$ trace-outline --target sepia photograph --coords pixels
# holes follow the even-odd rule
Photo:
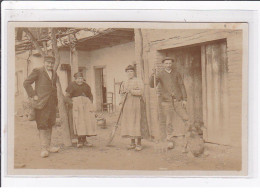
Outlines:
[[[248,23],[181,23],[81,22],[8,22],[8,73],[12,80],[12,87],[8,88],[8,99],[14,99],[8,102],[8,111],[13,117],[7,121],[12,127],[8,128],[8,173],[14,175],[56,175],[60,174],[83,175],[112,175],[117,174],[130,175],[166,175],[171,176],[188,175],[222,175],[247,176],[247,90],[244,86],[247,82],[248,50]]]

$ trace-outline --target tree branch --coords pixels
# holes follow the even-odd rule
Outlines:
[[[58,50],[57,41],[56,35],[57,29],[55,28],[51,28],[51,33],[52,49],[53,50],[55,57],[55,62],[54,71],[57,71],[58,68],[60,63],[60,55]]]
[[[35,38],[28,28],[24,28],[23,30],[29,37],[31,41],[35,47],[42,56],[43,58],[45,55],[45,53],[43,51]]]

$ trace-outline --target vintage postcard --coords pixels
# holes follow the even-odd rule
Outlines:
[[[247,146],[247,83],[248,55],[248,23],[184,23],[86,22],[8,22],[8,159],[7,163],[8,175],[67,175],[90,176],[227,176],[244,176],[248,175]]]

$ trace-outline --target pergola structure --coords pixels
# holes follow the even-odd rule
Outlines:
[[[75,46],[76,46],[76,49],[83,50],[92,50],[99,49],[107,47],[109,47],[117,45],[134,41],[134,29],[126,29],[120,28],[122,29],[108,29],[101,32],[93,36],[86,37],[78,40]]]
[[[113,28],[103,29],[97,30],[93,32],[93,29],[83,29],[71,28],[65,32],[61,30],[57,35],[58,45],[59,48],[68,48],[72,45],[67,44],[72,42],[76,45],[73,45],[77,50],[93,50],[117,45],[134,41],[134,29],[120,28]],[[24,34],[22,28],[16,30],[16,41],[15,48],[16,54],[19,54],[29,50],[36,50],[30,39],[25,36],[25,32]],[[50,45],[49,43],[50,39],[48,35],[48,28],[31,28],[29,29],[41,47],[44,47],[44,42],[46,42],[46,49],[49,49]]]

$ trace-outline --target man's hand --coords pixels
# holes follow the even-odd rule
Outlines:
[[[36,94],[33,98],[33,100],[37,101],[38,100],[38,96]]]
[[[187,101],[183,100],[181,104],[183,108],[186,108]]]
[[[124,93],[125,91],[125,96],[126,94],[131,92],[129,89],[125,89]]]

